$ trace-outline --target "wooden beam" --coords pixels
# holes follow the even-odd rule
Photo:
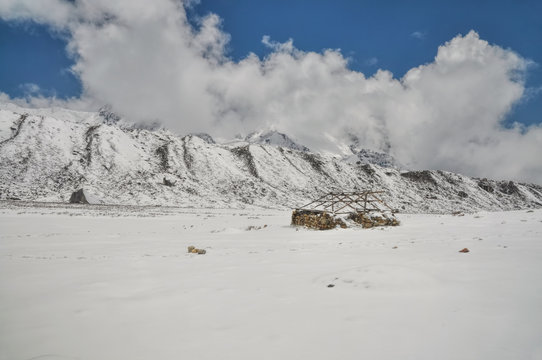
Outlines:
[[[393,210],[382,200],[376,194],[384,193],[384,191],[376,191],[368,190],[370,191],[350,192],[341,192],[337,191],[328,193],[296,210],[315,211],[322,212],[331,210],[332,213],[337,214],[342,210],[349,208],[356,212],[362,211],[365,213],[369,211],[386,211],[379,207],[379,204],[393,212]]]

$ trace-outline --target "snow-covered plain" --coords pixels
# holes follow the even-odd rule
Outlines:
[[[453,215],[398,215],[403,225],[393,228],[331,230],[321,232],[291,227],[289,211],[110,207],[104,206],[22,205],[0,204],[0,359],[432,359],[542,359],[542,210]],[[206,255],[187,254],[189,244],[208,250]],[[467,246],[469,253],[457,252]]]

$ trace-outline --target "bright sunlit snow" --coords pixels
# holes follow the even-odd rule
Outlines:
[[[463,216],[441,215],[400,215],[401,227],[315,231],[290,226],[289,211],[249,210],[198,210],[160,207],[140,208],[102,206],[32,205],[3,203],[0,215],[0,359],[432,359],[542,359],[542,210],[467,214]],[[206,255],[187,254],[189,245],[208,250]],[[470,253],[458,252],[467,247]]]

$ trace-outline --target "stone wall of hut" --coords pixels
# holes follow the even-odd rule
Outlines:
[[[342,228],[346,228],[347,227],[344,221],[341,219],[336,218],[329,214],[330,213],[305,210],[294,210],[292,213],[292,225],[304,226],[310,228],[321,230],[327,230],[336,228],[338,226]]]

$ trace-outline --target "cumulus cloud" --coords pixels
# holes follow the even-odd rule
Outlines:
[[[264,59],[252,54],[239,61],[228,59],[227,50],[230,37],[220,29],[221,19],[213,13],[201,19],[195,28],[188,23],[183,3],[172,0],[79,0],[72,2],[57,0],[0,0],[0,17],[6,20],[29,20],[50,26],[68,40],[67,52],[76,60],[72,70],[81,80],[84,88],[81,98],[64,101],[61,105],[88,107],[109,103],[118,112],[135,121],[162,121],[164,125],[181,133],[205,131],[222,138],[261,129],[274,129],[288,134],[313,149],[324,152],[347,153],[349,140],[355,135],[364,147],[387,152],[413,168],[447,169],[471,175],[528,180],[542,183],[542,166],[537,153],[542,143],[542,128],[538,126],[503,128],[502,122],[525,93],[524,78],[528,62],[512,51],[484,42],[475,31],[457,36],[439,47],[434,61],[409,70],[401,79],[381,69],[370,77],[349,69],[348,61],[339,50],[326,50],[319,53],[297,49],[292,40],[279,44],[266,35],[261,41],[272,51]],[[43,98],[24,100],[31,104],[59,101]]]

